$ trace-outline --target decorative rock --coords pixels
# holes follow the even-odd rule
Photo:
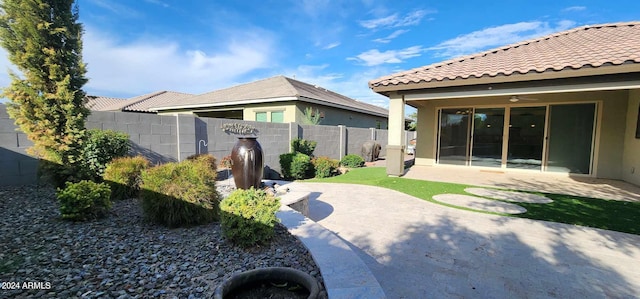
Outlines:
[[[24,290],[8,291],[2,296],[26,298],[32,297],[65,298],[71,297],[96,298],[139,298],[152,297],[175,298],[202,298],[233,273],[250,269],[288,264],[308,273],[314,271],[315,277],[322,281],[317,267],[305,247],[282,226],[276,225],[274,238],[270,244],[246,250],[228,243],[223,237],[219,223],[180,229],[169,229],[145,222],[139,200],[114,201],[110,218],[91,222],[75,223],[60,220],[54,190],[42,187],[26,186],[22,187],[0,187],[0,252],[5,260],[20,260],[21,264],[0,274],[0,281],[25,281],[50,282],[51,290]],[[20,243],[12,242],[19,237]]]

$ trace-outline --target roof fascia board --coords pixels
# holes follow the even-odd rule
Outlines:
[[[275,98],[255,99],[242,100],[238,101],[232,101],[212,103],[197,104],[185,105],[171,106],[155,107],[148,109],[152,111],[174,110],[187,109],[198,108],[217,107],[224,106],[237,105],[254,104],[276,102],[293,101],[297,100],[297,97],[279,97]]]
[[[552,86],[518,87],[514,88],[501,88],[470,91],[454,91],[444,92],[422,93],[415,93],[403,95],[406,101],[427,100],[435,100],[453,98],[471,98],[491,96],[501,96],[524,95],[552,93],[575,92],[600,91],[630,89],[640,89],[640,79],[636,80],[623,82],[611,82],[589,83]]]
[[[343,109],[366,114],[384,117],[387,118],[390,116],[384,114],[371,111],[357,108],[338,104],[328,102],[302,96],[300,96],[300,100],[303,101],[326,106]]]
[[[509,75],[503,75],[491,76],[485,75],[479,78],[473,77],[464,79],[460,78],[453,80],[449,79],[445,79],[441,81],[435,81],[415,83],[401,83],[396,85],[377,86],[370,88],[375,92],[406,91],[404,90],[424,89],[448,87],[472,85],[503,83],[528,81],[537,80],[560,79],[568,78],[627,73],[640,72],[640,64],[635,63],[616,65],[617,66],[585,67],[578,69],[548,70],[542,73],[538,73],[533,71],[525,74],[516,73]]]

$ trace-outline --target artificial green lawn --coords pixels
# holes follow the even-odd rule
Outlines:
[[[535,194],[543,195],[553,200],[552,204],[544,204],[516,203],[527,209],[526,213],[513,215],[507,214],[483,212],[493,214],[579,225],[616,231],[640,235],[640,202],[630,202],[582,197],[576,196],[536,192]],[[370,167],[366,168],[353,169],[344,175],[322,179],[307,180],[313,182],[342,183],[370,185],[382,187],[398,191],[424,200],[442,205],[469,210],[469,209],[450,205],[435,201],[432,197],[438,194],[452,193],[457,194],[465,194],[464,189],[472,186],[459,184],[427,181],[393,177],[387,177],[385,167]],[[478,212],[483,211],[471,210]]]

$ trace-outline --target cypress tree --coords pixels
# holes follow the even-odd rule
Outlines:
[[[53,163],[55,171],[61,171],[69,175],[74,174],[74,167],[78,166],[85,132],[84,124],[89,111],[84,105],[85,94],[81,87],[87,82],[85,65],[82,60],[82,26],[78,21],[78,7],[74,0],[3,0],[0,4],[0,43],[8,52],[10,61],[17,67],[21,74],[10,72],[12,83],[3,90],[3,96],[9,99],[8,112],[15,122],[34,144],[29,150],[30,154]]]

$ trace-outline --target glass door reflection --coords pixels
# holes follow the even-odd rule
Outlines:
[[[510,115],[507,160],[507,168],[532,169],[541,170],[542,166],[542,161],[546,112],[546,107],[542,106],[540,107],[515,107],[510,109]]]
[[[485,108],[481,109],[475,109],[474,119],[471,164],[472,166],[501,167],[502,161],[503,135],[504,128],[505,108]]]
[[[466,165],[468,160],[469,152],[468,142],[470,138],[470,118],[473,108],[459,108],[457,109],[442,109],[440,115],[440,130],[438,152],[438,163],[443,164]]]

